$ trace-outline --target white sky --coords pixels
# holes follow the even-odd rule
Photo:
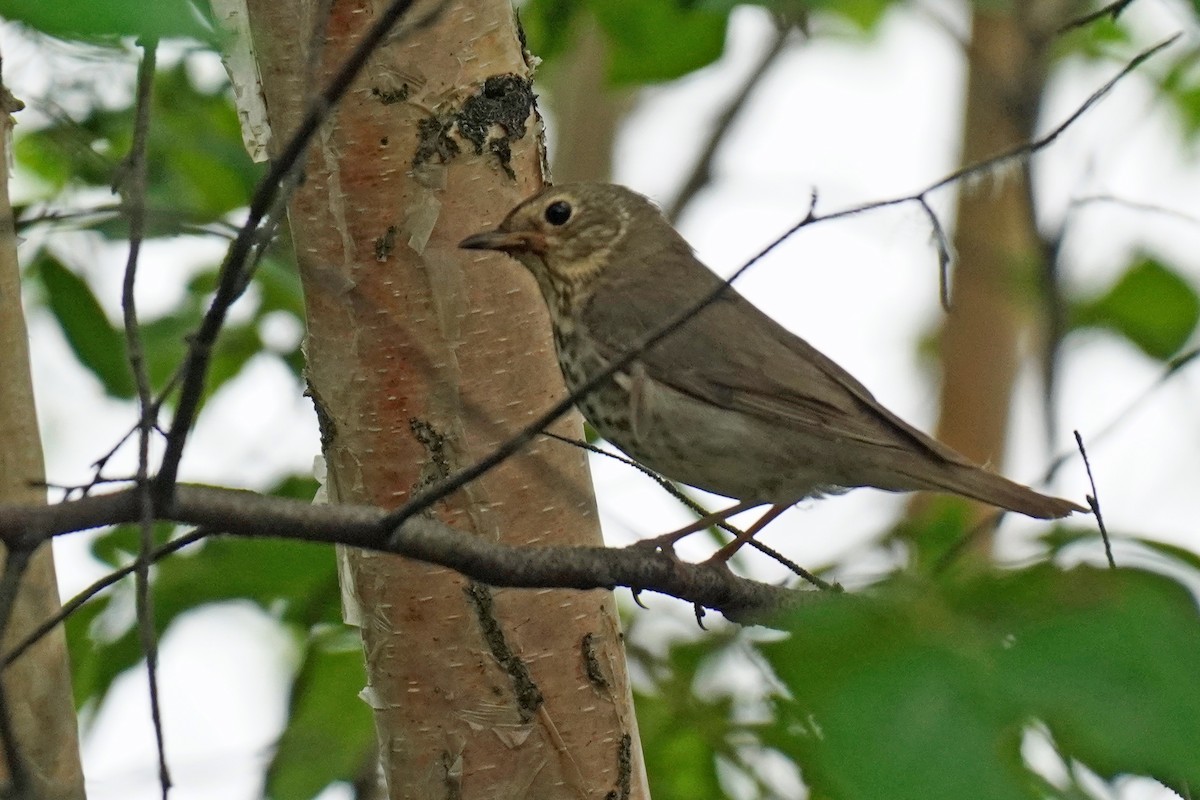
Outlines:
[[[794,47],[769,74],[717,158],[715,182],[693,205],[680,226],[705,262],[726,275],[804,215],[814,186],[824,212],[913,192],[955,167],[964,76],[960,47],[941,25],[966,30],[961,9],[939,0],[923,12],[893,12],[869,44],[836,35]],[[927,222],[918,209],[905,207],[807,229],[748,274],[738,288],[774,317],[840,362],[901,416],[928,430],[935,416],[936,388],[917,362],[914,343],[937,323],[937,275]],[[1071,428],[1085,434],[1110,530],[1131,531],[1200,550],[1194,522],[1200,518],[1200,371],[1185,371],[1155,393],[1103,440],[1090,440],[1161,375],[1161,367],[1110,335],[1092,334],[1070,338],[1063,363],[1060,449],[1071,448]],[[161,678],[175,800],[254,797],[273,737],[283,719],[291,646],[267,618],[251,609],[236,607],[189,614],[163,641]],[[1103,194],[1200,215],[1200,169],[1182,156],[1173,112],[1156,102],[1143,76],[1135,74],[1036,161],[1044,223],[1059,222],[1071,198]],[[218,396],[203,416],[190,445],[182,479],[261,487],[283,474],[308,469],[318,448],[315,421],[293,378],[264,358]],[[766,15],[757,9],[738,9],[722,62],[682,81],[647,92],[620,135],[615,178],[666,203],[707,135],[703,124],[681,128],[678,120],[713,117],[770,36]],[[35,380],[50,479],[63,484],[87,480],[90,466],[134,420],[131,407],[105,399],[94,379],[78,371],[53,322],[36,312],[30,318]],[[1200,224],[1099,204],[1080,212],[1064,254],[1069,289],[1097,293],[1144,247],[1183,271],[1200,287]],[[901,497],[864,490],[800,505],[770,527],[764,540],[806,566],[844,559],[849,583],[886,568],[888,561],[868,545],[900,508]],[[92,799],[158,797],[142,671],[121,678],[86,739],[85,762]],[[646,478],[603,457],[592,463],[607,539],[616,545],[668,530],[688,518]],[[219,243],[149,246],[142,262],[144,307],[163,306],[191,270],[218,257]],[[1007,475],[1033,481],[1046,465],[1033,367],[1021,380]],[[1115,63],[1072,63],[1058,70],[1045,104],[1043,127],[1052,127],[1122,66]],[[7,82],[18,96],[33,102],[45,91],[47,64],[6,26],[0,30]],[[1182,3],[1149,0],[1126,11],[1144,45],[1180,30],[1195,40],[1192,12]],[[68,596],[102,574],[80,536],[60,539],[56,546],[62,589]],[[98,252],[90,271],[115,317],[122,252]],[[1002,529],[1001,550],[1011,558],[1031,555],[1028,539],[1042,524],[1010,519]],[[654,597],[646,630],[676,630],[691,611]],[[1086,480],[1076,459],[1063,470],[1055,491],[1082,498]],[[756,574],[774,580],[784,577],[778,567],[749,558]],[[681,550],[687,558],[707,555],[699,536]],[[1139,783],[1122,797],[1168,796]],[[938,212],[953,207],[949,192],[932,198]],[[86,255],[95,245],[80,237],[78,247]]]

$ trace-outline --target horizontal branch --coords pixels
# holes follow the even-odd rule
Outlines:
[[[594,589],[610,589],[621,586],[665,594],[718,611],[733,620],[748,621],[799,603],[811,596],[811,592],[769,585],[736,576],[725,567],[682,562],[672,556],[637,544],[622,548],[549,546],[514,547],[483,539],[424,516],[411,517],[398,528],[381,536],[381,526],[388,512],[371,506],[314,504],[231,489],[185,484],[179,485],[172,502],[154,509],[156,519],[209,528],[237,537],[287,539],[345,545],[386,552],[449,568],[471,579],[499,587]],[[15,551],[30,551],[55,536],[102,526],[139,521],[139,493],[133,488],[103,495],[91,496],[46,506],[0,505],[0,541]]]

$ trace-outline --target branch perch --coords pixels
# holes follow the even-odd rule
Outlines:
[[[736,621],[748,622],[799,603],[811,596],[807,591],[769,585],[736,576],[725,568],[681,562],[673,557],[635,544],[624,548],[551,546],[513,547],[471,536],[436,520],[417,515],[381,537],[380,529],[389,512],[369,505],[316,505],[237,490],[181,483],[172,501],[155,508],[156,519],[220,530],[229,535],[250,538],[265,537],[340,544],[391,553],[450,568],[471,579],[499,587],[590,589],[610,589],[619,586],[665,594],[715,610]],[[138,490],[132,488],[108,494],[91,496],[47,506],[0,505],[0,539],[15,551],[29,551],[55,536],[107,525],[137,522],[141,514]]]

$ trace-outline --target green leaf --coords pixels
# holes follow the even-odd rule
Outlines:
[[[149,38],[188,37],[203,40],[213,40],[213,31],[194,4],[185,0],[41,0],[0,0],[0,16],[16,21],[55,37],[93,41],[110,40],[116,37],[145,37]]]
[[[255,324],[227,325],[222,331],[211,361],[205,394],[208,398],[223,385],[237,376],[252,358],[263,352],[263,344]]]
[[[795,759],[815,796],[936,800],[981,797],[1018,800],[1045,797],[1045,785],[1021,758],[1022,732],[1037,721],[1046,726],[1064,758],[1075,759],[1109,780],[1123,774],[1148,775],[1177,789],[1200,784],[1200,689],[1193,666],[1200,662],[1200,615],[1189,592],[1169,579],[1145,571],[1078,568],[1064,573],[1046,564],[1012,573],[988,574],[943,586],[896,581],[864,595],[820,597],[787,617],[788,640],[761,646],[790,695],[778,702],[779,717],[768,740]]]
[[[1200,72],[1197,68],[1200,55],[1194,48],[1189,48],[1180,53],[1164,72],[1159,82],[1160,90],[1167,99],[1173,101],[1185,140],[1193,142],[1200,131]]]
[[[90,703],[99,704],[113,678],[99,675],[98,670],[108,665],[91,656],[96,640],[92,633],[93,626],[108,608],[109,598],[102,596],[91,600],[68,616],[63,625],[72,667],[72,685],[75,705],[78,710]]]
[[[87,283],[44,249],[39,255],[31,271],[40,281],[45,290],[48,307],[59,323],[72,350],[81,363],[99,379],[108,394],[120,398],[131,398],[135,392],[131,371],[128,363],[123,332],[111,323]]]
[[[713,10],[679,0],[591,0],[589,5],[610,42],[609,80],[620,84],[657,82],[674,79],[707,65],[718,59],[723,52],[728,11]]]
[[[635,705],[652,796],[658,800],[689,800],[693,798],[718,798],[724,796],[717,772],[717,756],[731,757],[733,747],[730,739],[740,727],[733,720],[731,700],[727,697],[698,697],[693,689],[698,671],[720,654],[730,638],[672,646],[667,660],[658,670],[662,676],[651,692],[638,692]]]
[[[296,317],[303,323],[305,315],[304,297],[297,269],[293,260],[284,260],[274,253],[269,254],[260,262],[254,276],[254,281],[261,294],[260,308],[256,318],[272,311],[285,311]]]
[[[111,567],[118,568],[131,563],[141,548],[141,533],[140,526],[133,524],[123,524],[115,527],[93,540],[90,546],[91,553],[95,558]],[[156,522],[153,526],[153,541],[155,547],[162,545],[171,539],[178,530],[178,526],[164,522]]]
[[[330,547],[300,544],[283,540],[238,540],[218,538],[170,557],[155,565],[153,584],[156,632],[160,637],[178,616],[207,604],[246,600],[304,631],[320,623],[340,624],[340,607],[334,558]],[[139,663],[143,655],[136,629],[129,627],[110,640],[94,640],[80,651],[72,651],[72,661],[89,697],[103,697],[117,676]],[[118,592],[132,592],[132,578],[118,588]],[[100,547],[105,549],[127,546],[128,541]],[[126,531],[116,531],[112,536],[127,537]],[[84,641],[78,634],[75,641]]]
[[[357,696],[366,682],[361,640],[357,630],[340,628],[323,631],[309,639],[291,693],[287,725],[280,738],[267,774],[265,796],[272,798],[311,798],[335,780],[353,782],[374,767],[375,735],[371,710]]]
[[[201,316],[198,310],[185,302],[184,306],[176,309],[164,316],[152,321],[143,323],[141,327],[141,334],[146,357],[146,363],[152,386],[158,389],[164,387],[183,360],[187,350],[187,337],[197,329]]]
[[[1073,327],[1102,327],[1118,332],[1154,359],[1167,360],[1185,344],[1194,331],[1200,318],[1200,298],[1193,287],[1177,272],[1155,259],[1144,257],[1128,269],[1105,294],[1076,306],[1073,315]]]
[[[1064,574],[1045,567],[1006,579],[994,588],[978,584],[962,596],[972,613],[989,612],[990,631],[1006,641],[995,655],[1001,678],[1019,709],[1035,714],[1047,725],[1060,748],[1108,780],[1129,773],[1152,777],[1182,793],[1200,783],[1200,691],[1195,678],[1195,664],[1200,663],[1200,627],[1195,600],[1184,587],[1162,576],[1134,570],[1108,571],[1081,568]]]
[[[864,33],[874,31],[886,11],[895,4],[895,0],[806,0],[804,6],[812,13],[824,13],[841,18],[851,23]],[[792,0],[768,0],[762,4],[766,7],[776,9],[783,14],[794,14],[798,5]]]

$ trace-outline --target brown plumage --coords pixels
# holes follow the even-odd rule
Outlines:
[[[770,503],[781,509],[807,497],[867,486],[892,491],[931,490],[949,492],[1038,518],[1058,518],[1084,509],[1071,501],[1047,496],[978,467],[960,454],[914,428],[881,405],[863,385],[822,353],[772,320],[731,288],[677,331],[641,354],[630,367],[578,402],[581,410],[600,434],[643,464],[674,480],[742,501],[738,509]],[[551,187],[519,204],[496,229],[466,238],[461,247],[505,252],[522,262],[536,279],[549,308],[560,363],[567,386],[572,390],[638,341],[708,293],[720,282],[649,200],[623,187],[596,182]]]

